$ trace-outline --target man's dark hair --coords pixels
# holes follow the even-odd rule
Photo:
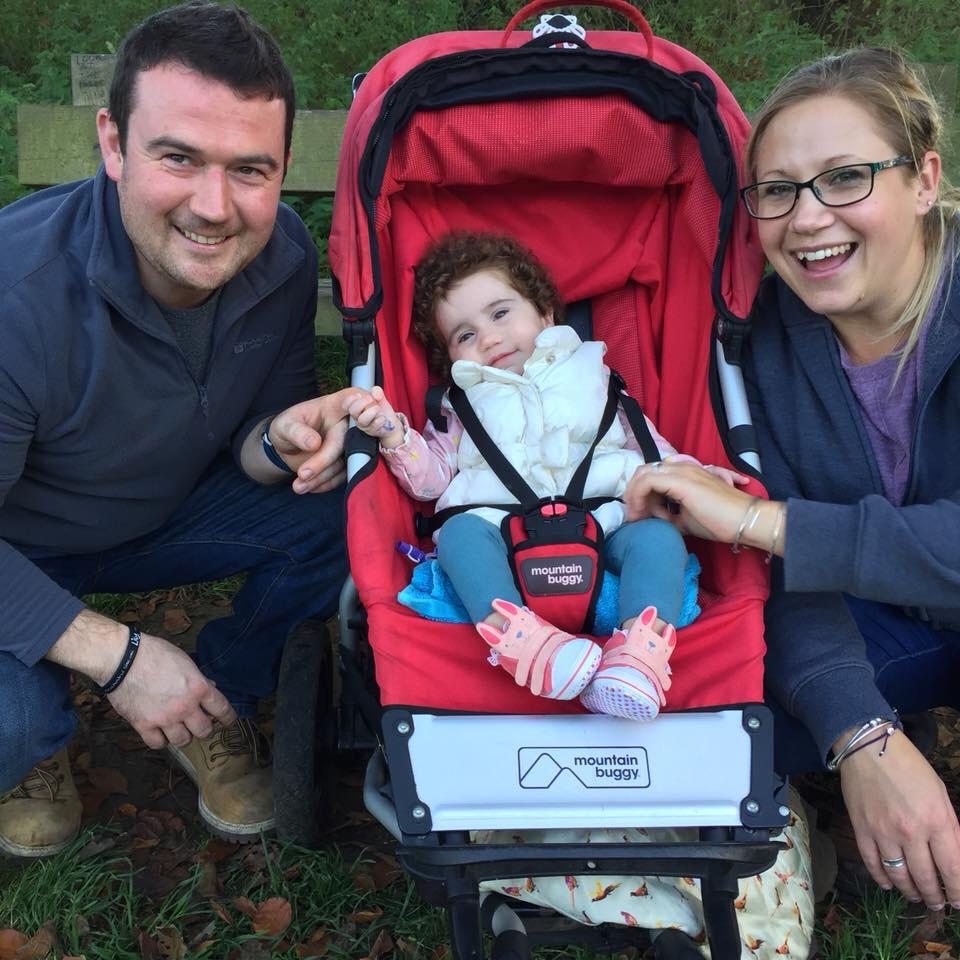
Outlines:
[[[293,79],[273,38],[241,8],[233,4],[223,5],[205,0],[195,0],[156,12],[130,30],[119,46],[109,94],[109,112],[117,127],[121,151],[125,150],[129,117],[135,106],[135,91],[138,74],[162,64],[176,63],[229,87],[243,98],[284,99],[286,106],[284,158],[290,150],[295,109],[295,96]]]

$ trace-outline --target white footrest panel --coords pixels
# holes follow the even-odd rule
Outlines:
[[[461,830],[539,828],[734,826],[744,823],[744,805],[753,808],[751,765],[757,736],[771,737],[772,725],[765,707],[741,709],[667,714],[648,724],[604,716],[530,716],[436,715],[389,709],[384,715],[384,729],[399,815],[429,820],[432,830]],[[415,790],[403,789],[395,754],[406,749]],[[759,806],[768,807],[774,786],[768,773]]]

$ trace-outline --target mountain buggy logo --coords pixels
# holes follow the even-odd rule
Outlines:
[[[619,787],[645,788],[651,786],[647,751],[644,747],[523,747],[518,750],[519,785],[526,789],[547,789],[563,777],[568,783],[571,776],[587,789]]]
[[[589,588],[593,577],[593,559],[587,555],[573,555],[569,556],[527,558],[520,560],[520,570],[523,581],[530,595],[550,595],[572,593],[581,593]]]

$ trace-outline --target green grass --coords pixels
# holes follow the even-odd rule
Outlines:
[[[365,852],[349,856],[335,847],[315,852],[270,840],[241,849],[218,866],[219,891],[212,895],[202,862],[193,864],[187,877],[159,901],[153,902],[136,893],[136,870],[127,856],[117,853],[127,839],[117,828],[100,827],[85,831],[67,850],[53,858],[21,868],[0,863],[0,927],[9,926],[31,935],[45,924],[54,926],[56,950],[51,955],[126,960],[173,954],[148,952],[152,944],[183,943],[188,957],[201,956],[210,960],[239,960],[256,944],[266,952],[249,956],[298,957],[297,947],[322,936],[325,956],[335,960],[367,956],[383,931],[398,945],[392,956],[435,960],[448,938],[444,912],[424,904],[406,875],[376,890],[355,881],[377,858]],[[822,960],[911,960],[917,920],[908,918],[908,907],[900,896],[872,889],[856,909],[833,908],[818,928]],[[257,906],[270,898],[282,898],[292,906],[291,923],[279,938],[257,934],[238,905],[243,896]],[[960,922],[948,914],[941,930],[921,937],[954,944],[960,940]],[[539,960],[594,957],[582,948],[545,948],[537,951]],[[81,853],[93,841],[114,841],[118,848],[91,855]],[[203,841],[194,860],[203,860]]]
[[[122,841],[114,829],[87,830],[61,855],[24,867],[0,866],[0,928],[9,926],[30,936],[48,921],[53,923],[59,948],[55,955],[85,956],[88,960],[140,960],[140,933],[153,940],[182,940],[190,956],[225,960],[246,942],[256,941],[274,957],[298,957],[295,948],[321,931],[327,935],[327,956],[335,960],[368,955],[381,930],[387,930],[394,941],[399,938],[413,955],[429,958],[434,947],[447,939],[444,914],[423,904],[406,876],[380,890],[362,890],[354,882],[355,873],[374,858],[363,854],[347,860],[337,849],[310,851],[273,841],[261,842],[264,868],[253,872],[244,864],[250,848],[237,852],[219,873],[223,892],[213,898],[202,889],[203,866],[196,863],[189,876],[157,903],[135,893],[135,871],[129,860],[112,850],[80,860],[78,854],[92,840],[106,836]],[[249,919],[233,902],[242,896],[258,905],[270,898],[282,898],[292,905],[292,921],[280,938],[256,934]]]

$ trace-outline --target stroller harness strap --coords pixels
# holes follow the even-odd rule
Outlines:
[[[498,505],[508,513],[500,525],[515,581],[526,605],[559,628],[574,633],[590,628],[603,577],[603,531],[590,511],[609,498],[592,498],[588,503],[583,496],[594,451],[611,426],[621,404],[647,462],[659,461],[660,455],[638,403],[626,393],[622,379],[611,370],[607,398],[596,435],[561,496],[540,498],[489,436],[463,389],[453,384],[448,391],[451,406],[491,470],[517,500],[519,505]],[[455,512],[473,508],[466,505]]]

